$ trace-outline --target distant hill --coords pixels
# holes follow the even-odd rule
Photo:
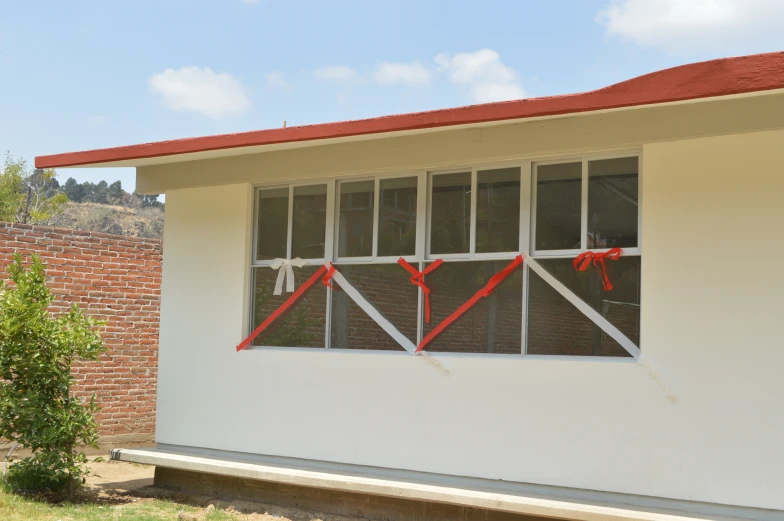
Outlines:
[[[86,202],[80,203],[70,202],[63,213],[55,217],[50,221],[52,226],[120,235],[154,238],[162,238],[164,209],[158,206],[135,208]]]

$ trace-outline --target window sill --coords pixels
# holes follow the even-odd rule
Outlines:
[[[483,359],[491,359],[543,361],[584,362],[637,363],[636,359],[631,357],[588,356],[576,355],[541,355],[531,354],[489,353],[443,352],[427,352],[427,354],[435,358],[447,358],[458,359],[462,358]],[[357,355],[392,356],[410,357],[410,354],[402,350],[371,350],[310,347],[256,346],[250,346],[243,351],[301,352],[331,353],[329,352]]]

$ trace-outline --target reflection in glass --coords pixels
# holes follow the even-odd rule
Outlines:
[[[318,282],[285,314],[277,319],[272,325],[253,341],[253,345],[258,346],[313,347],[325,347],[326,288]],[[282,295],[276,296],[273,293],[278,272],[267,266],[254,268],[253,326],[253,330],[275,311],[291,294],[284,291]],[[307,265],[301,268],[293,268],[297,288],[318,270],[319,266]]]
[[[281,189],[259,190],[257,233],[256,260],[267,260],[277,258],[286,258],[287,254],[288,219],[288,204],[289,192],[288,188],[279,188]]]
[[[604,332],[530,269],[529,274],[528,324],[527,353],[533,354],[630,357],[628,352]],[[623,256],[619,260],[605,262],[608,276],[613,285],[612,291],[605,291],[602,287],[601,280],[594,267],[581,273],[575,270],[570,259],[538,259],[539,263],[557,279],[616,327],[639,347],[640,336],[640,256]]]
[[[470,249],[471,189],[471,172],[433,175],[431,179],[432,187],[432,210],[430,224],[430,254],[468,253]]]
[[[416,345],[418,304],[418,288],[409,282],[410,275],[397,264],[347,264],[336,267],[354,288],[402,333]],[[403,350],[404,348],[391,337],[352,300],[340,287],[338,283],[332,283],[336,290],[332,292],[331,335],[331,348],[378,350]]]
[[[518,267],[487,297],[482,299],[443,332],[426,347],[426,351],[439,352],[488,353],[500,353],[521,354],[522,304],[522,267]],[[476,261],[446,262],[426,277],[427,286],[431,288],[431,324],[424,324],[425,336],[484,286],[492,276],[505,268],[510,260]]]
[[[588,214],[588,249],[600,249],[618,247],[636,247],[638,243],[638,157],[630,157],[595,161],[589,161]]]
[[[415,251],[417,199],[417,177],[408,177],[406,178],[384,179],[380,181],[379,231],[378,244],[378,256],[392,256],[413,255]]]
[[[519,251],[520,204],[520,168],[506,168],[477,172],[477,179],[476,253],[494,252]]]
[[[537,167],[537,176],[535,246],[536,251],[551,250],[581,249],[581,190],[582,166],[580,162],[570,163],[547,165],[541,165]]]
[[[315,185],[315,186],[294,187],[293,202],[292,247],[292,258],[315,259],[324,257],[326,220],[326,185]]]
[[[339,257],[368,257],[372,255],[373,224],[374,181],[347,182],[340,183],[340,208],[339,212],[338,253]]]

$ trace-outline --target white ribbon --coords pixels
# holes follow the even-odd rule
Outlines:
[[[290,260],[280,258],[274,259],[274,260],[270,267],[278,272],[275,288],[273,294],[277,296],[282,294],[284,278],[286,279],[287,284],[286,291],[290,293],[294,292],[295,288],[295,282],[294,278],[293,267],[301,268],[308,262],[298,257]]]

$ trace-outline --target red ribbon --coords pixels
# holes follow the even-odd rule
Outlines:
[[[506,279],[523,261],[522,255],[518,255],[515,259],[502,270],[491,277],[485,286],[480,289],[467,301],[457,310],[449,316],[427,335],[422,340],[415,352],[419,352],[444,330],[459,318],[481,299],[491,295],[498,285]]]
[[[430,323],[430,299],[429,297],[431,289],[427,287],[424,280],[424,276],[430,273],[439,267],[443,263],[443,259],[438,259],[425,268],[422,272],[419,271],[405,260],[403,257],[400,257],[397,262],[412,275],[409,282],[421,288],[425,297],[425,313],[426,323]]]
[[[326,273],[322,279],[322,284],[334,290],[334,288],[331,284],[330,281],[336,270],[336,269],[330,262],[330,266]]]
[[[254,339],[292,306],[299,298],[303,296],[310,287],[323,275],[322,283],[329,286],[329,280],[335,272],[334,265],[329,268],[322,266],[304,283],[279,307],[266,319],[244,340],[235,348],[238,351],[242,350],[251,344]]]
[[[603,288],[606,292],[612,290],[613,286],[608,277],[606,270],[605,259],[612,260],[618,260],[622,254],[621,248],[614,248],[604,252],[597,252],[587,251],[577,256],[573,261],[573,265],[575,269],[581,272],[586,271],[591,264],[595,266],[600,276]]]

